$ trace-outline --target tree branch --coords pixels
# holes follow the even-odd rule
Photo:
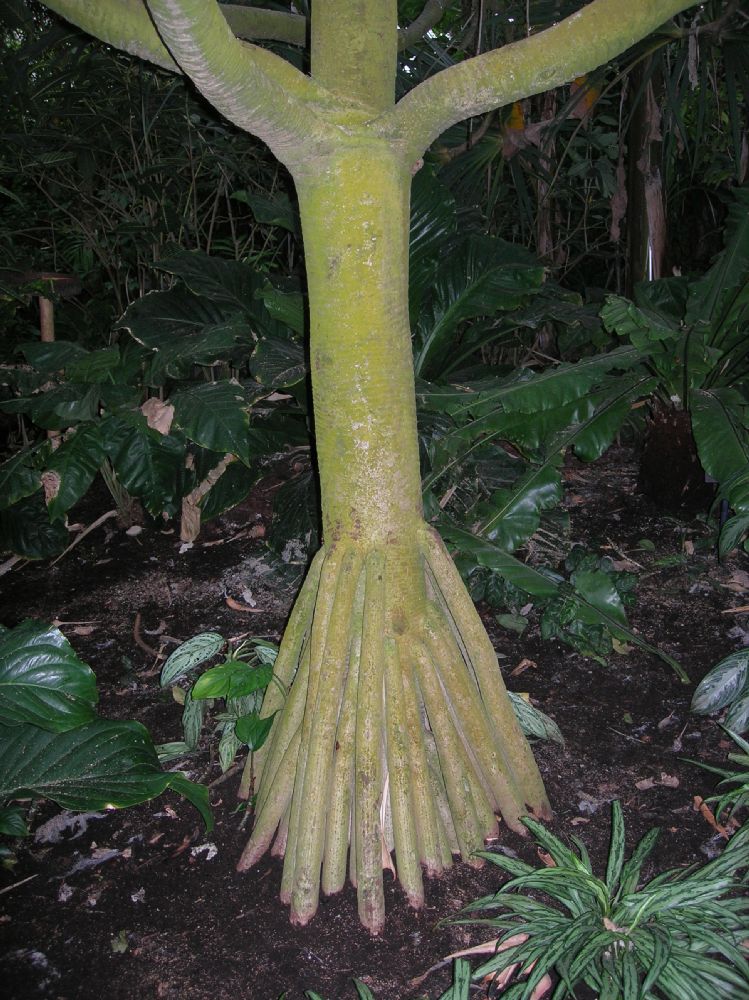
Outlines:
[[[545,31],[455,65],[426,80],[404,97],[394,109],[379,118],[377,129],[380,133],[403,141],[411,159],[417,160],[435,138],[455,123],[563,84],[600,66],[656,29],[669,18],[693,4],[694,0],[629,0],[624,8],[621,0],[592,0],[586,7]]]
[[[110,0],[43,0],[50,9],[106,43],[172,71],[186,73],[214,107],[235,125],[263,139],[281,161],[287,163],[291,153],[305,143],[308,155],[315,140],[323,141],[332,135],[332,127],[324,122],[321,113],[330,107],[331,95],[277,55],[236,38],[228,22],[232,20],[243,34],[253,25],[259,34],[274,32],[273,22],[251,16],[270,13],[231,5],[224,8],[212,0],[146,0]],[[295,21],[295,32],[304,18]]]
[[[222,4],[219,8],[235,35],[246,40],[272,40],[302,47],[306,45],[308,25],[307,18],[303,15],[231,4]]]
[[[420,15],[408,26],[399,30],[398,35],[398,50],[402,51],[417,42],[432,28],[439,22],[452,0],[427,0]]]

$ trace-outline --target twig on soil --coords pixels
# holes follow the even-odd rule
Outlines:
[[[35,873],[11,885],[4,887],[0,890],[0,895],[7,893],[21,886],[37,877],[39,873]]]
[[[721,614],[734,614],[745,613],[749,612],[749,605],[744,605],[739,607],[724,609],[721,612]]]
[[[155,659],[155,663],[146,671],[141,674],[141,676],[150,676],[158,672],[159,668],[159,661],[166,659],[163,649],[163,645],[158,651],[149,645],[142,637],[141,631],[142,617],[141,612],[137,612],[135,618],[133,629],[133,639],[138,646]]]
[[[2,576],[9,572],[19,562],[26,561],[21,555],[13,555],[0,565],[0,576]]]
[[[232,610],[244,613],[260,614],[264,613],[264,609],[252,607],[235,600],[232,597],[228,596],[224,599],[226,604]]]
[[[118,516],[118,511],[115,508],[102,515],[83,530],[65,550],[55,559],[49,565],[53,566],[62,559],[91,532],[113,517]]]

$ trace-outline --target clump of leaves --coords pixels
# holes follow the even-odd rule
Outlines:
[[[692,698],[691,711],[703,715],[711,714],[728,708],[724,723],[725,727],[735,733],[742,733],[749,729],[749,649],[744,648],[730,654],[713,667],[698,685]]]
[[[200,811],[209,830],[213,824],[206,788],[189,781],[183,773],[163,771],[147,729],[135,721],[111,721],[98,718],[95,708],[98,698],[94,672],[80,660],[63,634],[55,627],[29,620],[12,629],[0,629],[0,833],[13,836],[26,835],[25,808],[16,801],[46,797],[66,809],[83,811],[130,806],[150,799],[170,788],[189,799]]]
[[[739,770],[734,770],[708,765],[698,761],[692,761],[702,768],[721,776],[723,780],[719,783],[719,788],[726,785],[733,786],[721,794],[713,796],[707,801],[716,803],[715,814],[718,820],[727,809],[730,816],[743,807],[749,807],[749,743],[737,734],[729,730],[728,734],[743,753],[733,752],[728,754],[728,760],[739,765]]]
[[[539,844],[550,855],[554,865],[539,870],[519,860],[487,851],[480,855],[513,876],[496,894],[480,899],[468,908],[471,913],[488,914],[461,920],[498,929],[495,955],[473,973],[473,979],[502,975],[515,980],[501,995],[509,1000],[529,1000],[546,975],[553,972],[559,977],[552,1000],[574,997],[576,987],[585,982],[601,1000],[695,1000],[745,997],[749,984],[746,942],[749,937],[749,897],[746,892],[746,871],[749,866],[749,825],[743,827],[730,841],[720,857],[701,867],[669,870],[640,885],[641,872],[656,843],[659,830],[650,830],[625,862],[625,834],[621,805],[612,803],[612,836],[605,877],[595,875],[585,846],[576,836],[571,838],[578,851],[571,850],[533,818],[523,820]]]
[[[231,644],[216,632],[206,632],[195,636],[179,646],[169,657],[163,666],[160,680],[162,687],[171,687],[176,701],[183,705],[182,722],[184,740],[161,746],[161,759],[175,759],[197,748],[210,709],[222,702],[222,709],[212,716],[219,737],[218,758],[223,772],[229,769],[241,747],[246,746],[251,754],[262,746],[270,731],[275,714],[262,719],[260,713],[264,691],[273,680],[273,669],[278,651],[278,646],[263,639],[255,638]],[[184,680],[196,669],[224,651],[222,662],[204,671],[187,689],[176,682]]]

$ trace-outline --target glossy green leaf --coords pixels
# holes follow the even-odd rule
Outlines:
[[[307,375],[307,365],[302,344],[290,338],[270,335],[260,339],[251,360],[251,368],[254,375],[263,386],[270,388],[282,388],[295,385],[302,381]]]
[[[232,313],[245,313],[253,316],[259,310],[255,297],[266,279],[248,264],[235,260],[229,260],[197,250],[186,250],[172,245],[168,252],[157,261],[157,267],[180,278],[193,294],[201,299],[204,304],[210,303],[221,312],[213,314],[214,318],[226,318]],[[179,292],[184,295],[184,289]]]
[[[298,228],[294,209],[288,197],[282,193],[276,193],[272,199],[260,194],[251,193],[245,190],[233,191],[230,197],[235,200],[246,204],[251,208],[257,222],[268,225],[279,226],[294,234],[298,233]]]
[[[140,723],[97,720],[66,732],[50,733],[32,725],[22,725],[0,734],[0,798],[5,800],[32,795],[48,798],[64,808],[83,811],[134,805],[156,796],[170,786],[186,795],[185,776],[161,771],[150,736]]]
[[[210,365],[223,358],[238,345],[243,344],[249,349],[252,341],[249,319],[238,313],[227,318],[219,305],[181,289],[173,289],[165,292],[153,292],[134,302],[116,325],[116,329],[128,329],[136,341],[156,354],[161,368],[169,376],[178,377],[193,364]]]
[[[627,626],[626,616],[620,595],[611,579],[606,573],[599,571],[581,571],[573,574],[572,578],[576,593],[584,598],[585,602],[581,608],[579,613],[582,620],[592,623],[600,621],[600,613],[604,614],[608,620],[625,627]]]
[[[61,340],[49,342],[38,342],[24,344],[22,348],[27,361],[39,371],[50,374],[66,369],[70,365],[86,358],[89,352],[77,343]]]
[[[205,715],[206,707],[205,702],[201,700],[196,701],[192,696],[192,692],[186,692],[181,720],[185,743],[190,750],[195,749],[198,745]]]
[[[83,357],[68,364],[65,371],[66,377],[73,381],[78,382],[97,384],[106,381],[120,364],[120,352],[117,346],[98,349]]]
[[[213,632],[206,632],[197,635],[185,641],[172,652],[163,665],[160,677],[160,683],[162,687],[170,686],[198,666],[218,654],[225,645],[225,640],[220,634]]]
[[[260,477],[261,473],[260,468],[256,465],[249,467],[239,462],[234,462],[228,466],[200,503],[201,521],[205,522],[236,506],[244,500]]]
[[[28,620],[0,635],[0,723],[7,725],[29,723],[53,732],[61,732],[92,721],[95,717],[95,706],[98,699],[95,676],[92,670],[78,658],[71,645],[58,629],[32,620]]]
[[[478,512],[482,523],[474,530],[508,552],[512,552],[526,542],[538,528],[542,511],[555,507],[562,499],[561,475],[558,467],[561,462],[561,455],[554,453],[544,465],[530,468],[513,487],[494,493],[489,501],[481,506]]]
[[[46,472],[55,474],[57,478],[56,490],[47,502],[47,506],[51,520],[63,518],[67,512],[88,490],[106,456],[106,452],[101,435],[100,424],[92,423],[80,426],[74,433],[70,433],[56,451],[52,452],[46,464]]]
[[[438,526],[440,533],[445,541],[454,545],[462,552],[472,557],[480,565],[499,573],[516,586],[528,593],[540,597],[553,597],[557,595],[562,578],[544,574],[523,563],[491,542],[477,537],[469,532],[454,525],[442,523]]]
[[[38,467],[38,449],[24,449],[0,465],[0,510],[5,510],[19,501],[31,495],[41,488],[41,471]]]
[[[256,295],[264,304],[270,317],[277,322],[288,328],[298,335],[303,336],[306,332],[306,313],[304,296],[299,291],[285,291],[267,283]]]
[[[156,515],[169,508],[175,508],[180,498],[180,483],[184,466],[185,450],[184,445],[172,435],[163,435],[149,427],[141,413],[123,413],[106,419],[101,432],[107,453],[122,484],[131,495],[141,498],[150,513]]]
[[[442,363],[453,348],[456,333],[464,321],[481,316],[492,316],[501,311],[515,308],[542,285],[543,270],[526,252],[501,240],[472,234],[442,260],[420,311],[414,334],[414,366],[417,374],[428,379],[439,373]]]
[[[718,482],[721,494],[727,497],[731,505],[738,514],[749,514],[749,430],[747,426],[747,405],[745,400],[737,391],[729,389],[693,390],[690,400],[693,432],[701,464],[707,473]]]
[[[62,521],[51,522],[41,493],[25,498],[6,510],[0,510],[0,550],[7,550],[32,560],[48,558],[60,554],[69,543],[69,533]]]
[[[237,719],[235,726],[235,734],[240,741],[248,746],[251,751],[259,750],[265,742],[272,726],[276,712],[265,718],[260,718],[257,711]]]
[[[239,698],[266,687],[270,682],[273,671],[269,664],[254,667],[242,661],[229,658],[223,663],[208,670],[199,677],[192,689],[192,698],[196,700],[208,698]]]
[[[174,420],[190,439],[203,447],[216,452],[235,455],[245,462],[249,461],[248,440],[249,419],[247,406],[242,387],[227,380],[194,385],[172,394],[170,401],[175,407]]]
[[[0,808],[0,835],[12,837],[23,837],[27,836],[29,832],[25,817],[28,810],[20,806],[7,806]]]

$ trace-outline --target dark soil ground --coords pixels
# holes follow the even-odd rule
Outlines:
[[[237,774],[213,787],[216,829],[207,836],[190,804],[170,794],[131,810],[84,817],[66,831],[45,825],[60,809],[44,804],[34,819],[37,835],[20,846],[14,868],[0,873],[0,980],[5,998],[213,1000],[228,997],[245,1000],[300,999],[312,989],[328,1000],[355,997],[351,979],[358,976],[380,1000],[438,997],[451,981],[449,963],[417,985],[412,981],[452,952],[482,940],[482,932],[442,923],[470,901],[498,887],[502,875],[491,866],[480,871],[458,862],[444,879],[429,881],[424,911],[414,912],[387,875],[387,925],[383,936],[373,939],[359,926],[353,889],[322,901],[317,917],[304,929],[292,927],[278,896],[281,864],[268,858],[242,876],[233,870],[247,835],[236,807]],[[198,543],[182,554],[176,536],[153,528],[133,538],[106,522],[56,565],[26,565],[2,577],[2,623],[12,626],[27,617],[58,622],[80,656],[95,668],[101,693],[100,715],[140,720],[158,742],[180,739],[180,709],[158,685],[158,662],[142,645],[172,650],[171,639],[183,640],[203,630],[278,638],[293,595],[263,563],[262,527],[268,524],[271,493],[260,491],[242,508],[210,526]],[[563,645],[541,641],[535,617],[522,637],[501,628],[488,608],[482,610],[511,689],[528,692],[533,702],[559,723],[567,745],[538,744],[537,754],[556,816],[550,826],[560,837],[581,836],[600,872],[605,869],[611,801],[618,798],[624,806],[629,848],[654,824],[663,829],[647,878],[660,869],[706,861],[722,844],[693,799],[713,793],[716,779],[684,758],[724,764],[729,745],[715,720],[693,717],[688,711],[693,685],[683,685],[663,662],[634,648],[613,656],[606,668]],[[747,604],[749,560],[737,554],[718,565],[704,522],[658,508],[635,491],[636,470],[630,453],[614,451],[594,466],[568,465],[566,472],[572,537],[638,574],[637,604],[629,615],[634,630],[681,661],[695,683],[717,660],[749,640]],[[188,764],[194,777],[213,782],[221,773],[207,748]],[[534,845],[505,831],[501,847],[533,861]],[[240,613],[226,604],[227,597],[257,606],[257,614]],[[106,508],[93,505],[77,515],[87,524]]]

